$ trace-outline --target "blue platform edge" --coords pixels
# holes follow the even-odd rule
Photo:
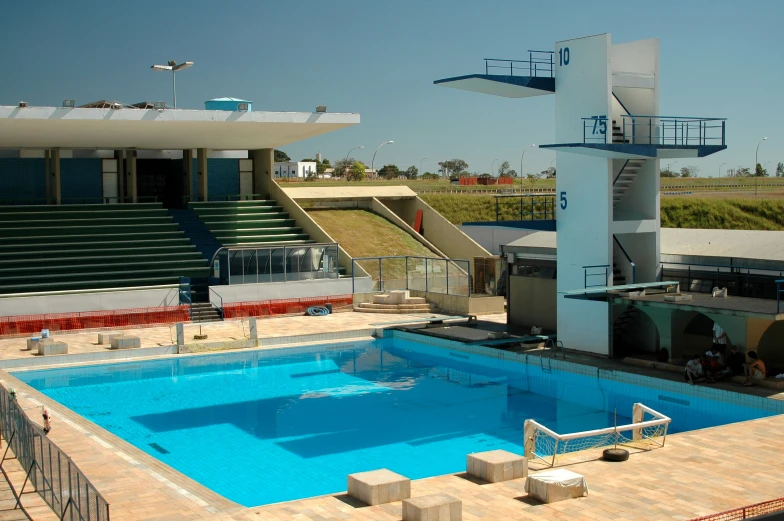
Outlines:
[[[612,143],[566,143],[560,144],[538,145],[541,149],[552,148],[585,148],[655,158],[659,157],[658,150],[697,150],[697,157],[704,157],[721,151],[726,149],[727,145],[677,145],[655,144],[634,144]]]
[[[495,226],[533,230],[540,231],[556,231],[556,220],[552,219],[544,219],[540,220],[519,220],[499,221],[477,222],[463,222],[462,226],[486,226],[484,227]]]
[[[545,77],[515,76],[494,75],[480,74],[467,75],[449,78],[434,81],[435,85],[470,79],[480,79],[535,89],[555,93],[555,78]]]

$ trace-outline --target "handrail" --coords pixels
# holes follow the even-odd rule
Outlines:
[[[636,266],[628,254],[625,249],[615,235],[613,233],[613,239],[620,249],[630,264],[632,269],[632,279],[631,283],[634,284],[636,283]]]
[[[514,76],[514,70],[528,70],[528,77],[546,77],[550,78],[554,77],[554,51],[546,51],[528,50],[529,54],[529,60],[514,60],[490,58],[485,58],[486,71],[486,75],[490,74],[489,68],[507,69],[506,65],[496,65],[490,64],[498,62],[508,64],[509,75]],[[515,63],[528,64],[528,67],[514,67]],[[541,76],[537,73],[542,72]]]
[[[216,306],[218,309],[220,313],[222,319],[224,318],[224,314],[223,307],[224,307],[223,300],[222,296],[214,290],[214,288],[208,285],[208,289],[211,295],[213,292],[220,300],[220,306]],[[209,299],[210,303],[214,305],[211,298]]]
[[[424,274],[425,292],[453,295],[471,296],[471,288],[472,278],[470,272],[471,263],[467,260],[443,258],[439,257],[407,256],[396,255],[392,256],[359,257],[352,258],[351,271],[352,280],[352,293],[356,293],[356,280],[355,267],[357,262],[364,261],[378,261],[379,291],[383,291],[383,285],[384,281],[383,272],[383,260],[405,260],[405,288],[401,289],[411,290],[412,289],[417,290],[422,288],[412,288],[409,276],[409,259],[420,260],[424,260]],[[445,291],[434,291],[430,284],[430,270],[428,270],[428,261],[433,262],[444,262],[446,267],[445,278]],[[454,266],[463,273],[467,281],[466,294],[450,292],[449,278],[450,264]]]
[[[179,290],[179,301],[180,305],[187,304],[189,307],[189,316],[192,320],[193,306],[191,288],[190,277],[180,277]]]
[[[496,218],[496,222],[503,222],[500,217],[500,199],[520,198],[520,221],[551,220],[555,219],[555,195],[529,194],[507,194],[505,195],[495,195]],[[524,212],[524,202],[526,198],[530,198],[530,212]],[[536,205],[544,205],[544,211],[536,211]],[[523,215],[530,215],[530,218],[524,219]],[[537,219],[537,215],[542,217]],[[535,200],[539,197],[539,201]]]
[[[613,186],[614,186],[622,174],[628,164],[630,160],[626,160],[624,164],[616,177],[613,182]]]
[[[7,298],[38,296],[69,295],[67,294],[87,294],[113,292],[122,292],[139,290],[160,289],[172,289],[179,288],[180,284],[170,284],[168,285],[142,286],[110,288],[103,288],[80,290],[63,290],[44,292],[18,293],[6,294],[0,294],[0,299]]]
[[[630,112],[623,102],[621,100],[615,93],[616,92],[612,92],[613,97],[616,99],[623,109],[624,110],[626,111],[627,115],[631,113]]]
[[[554,340],[553,338],[548,338],[545,342],[544,347],[547,348],[550,343],[551,352],[554,352],[556,357],[557,353],[556,348],[560,347],[564,361],[566,359],[564,346],[562,341],[558,340]]]
[[[720,146],[726,146],[726,118],[707,118],[672,116],[662,116],[631,114],[622,114],[623,122],[622,140],[617,142],[612,139],[613,133],[607,124],[610,118],[606,115],[591,116],[581,118],[583,125],[583,143],[600,143],[621,145],[646,144],[650,145],[693,146],[704,146],[711,142],[720,142]],[[637,138],[637,128],[647,129],[647,136],[643,135],[641,139]],[[708,132],[712,129],[721,129],[720,134],[716,132]],[[720,122],[720,125],[710,125],[711,122]],[[643,118],[644,122],[637,122]],[[608,142],[608,134],[611,138]],[[588,128],[592,125],[589,133]],[[629,126],[630,132],[626,131]],[[628,120],[632,121],[627,125]]]
[[[583,266],[584,272],[584,289],[591,287],[606,287],[609,276],[609,264],[604,264],[602,265],[595,265]],[[604,283],[600,285],[587,286],[587,280],[589,276],[592,277],[601,276],[603,273],[593,273],[589,274],[587,269],[597,269],[600,268],[604,268]]]

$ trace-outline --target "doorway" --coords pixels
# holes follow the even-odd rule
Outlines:
[[[161,202],[164,208],[182,208],[184,204],[184,196],[186,195],[182,160],[160,159],[137,159],[137,181],[138,185],[137,192],[139,198],[156,197],[157,201]]]

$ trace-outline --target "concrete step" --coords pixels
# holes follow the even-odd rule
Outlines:
[[[354,311],[358,312],[369,313],[399,314],[417,314],[436,313],[439,311],[435,308],[417,309],[377,309],[358,306],[354,306]]]
[[[431,307],[431,305],[426,303],[408,304],[388,304],[366,303],[362,303],[358,306],[367,309],[378,309],[382,310],[401,309],[406,310],[425,309],[429,310]]]

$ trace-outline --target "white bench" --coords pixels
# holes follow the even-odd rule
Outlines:
[[[432,494],[403,500],[402,505],[402,517],[403,521],[460,521],[462,518],[462,505],[461,501],[447,494]]]
[[[491,451],[476,453],[467,455],[467,474],[492,483],[515,479],[523,478],[528,475],[528,461],[525,457],[503,450],[495,450]]]
[[[118,335],[111,339],[111,349],[119,349],[140,348],[140,338],[133,336]]]
[[[568,499],[583,497],[588,495],[588,489],[586,479],[581,475],[565,469],[555,469],[548,471],[542,472],[531,475],[526,479],[525,490],[528,495],[545,503],[551,503]]]
[[[410,479],[386,469],[380,469],[372,471],[350,474],[348,478],[348,494],[368,505],[375,505],[392,502],[399,501],[410,497]]]
[[[51,355],[68,354],[68,345],[64,342],[58,342],[53,339],[49,338],[45,338],[38,341],[37,345],[38,349],[38,354],[44,356]]]

